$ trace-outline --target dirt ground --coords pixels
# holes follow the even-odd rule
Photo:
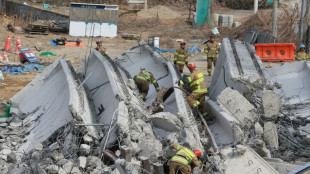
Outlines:
[[[188,19],[188,11],[185,6],[169,5],[155,7],[136,13],[128,12],[124,10],[120,10],[120,16],[118,26],[118,36],[115,38],[100,38],[103,42],[103,46],[108,50],[110,57],[114,58],[116,57],[142,40],[147,41],[149,36],[156,36],[160,37],[160,48],[175,49],[179,47],[179,43],[175,42],[176,39],[184,39],[187,43],[187,47],[195,45],[203,50],[202,40],[207,38],[211,32],[211,26],[203,26],[199,28],[192,28],[191,23]],[[9,21],[5,19],[0,28],[0,46],[4,46],[8,35],[11,35],[12,39],[11,50],[8,54],[9,59],[11,63],[19,64],[19,56],[13,53],[15,49],[15,44],[18,36],[20,35],[22,47],[27,47],[31,49],[43,65],[47,66],[59,58],[65,55],[65,59],[70,60],[75,68],[81,64],[89,54],[91,49],[95,47],[95,43],[98,38],[82,37],[80,38],[86,46],[80,47],[52,46],[49,41],[61,37],[65,37],[69,40],[76,40],[76,37],[72,37],[67,34],[49,32],[48,35],[31,35],[27,33],[13,33],[6,30],[6,26]],[[19,91],[41,72],[36,71],[32,71],[19,75],[9,75],[4,73],[4,80],[0,81],[0,103],[5,102]],[[243,22],[250,18],[252,14],[252,10],[233,10],[218,6],[214,7],[214,13],[230,14],[234,15],[235,20]],[[206,72],[207,63],[206,58],[203,53],[190,54],[190,60],[196,63],[199,70]],[[140,40],[125,40],[119,36],[123,33],[141,34]],[[47,51],[54,53],[57,56],[40,56],[41,53]],[[164,53],[165,58],[172,60],[174,54]],[[220,42],[221,38],[229,36],[230,35],[222,35],[216,39]],[[274,63],[266,63],[265,66],[274,65]],[[191,42],[189,41],[199,39],[200,42]],[[35,50],[36,45],[41,51]],[[207,82],[212,78],[208,77]],[[159,11],[154,12],[155,8]],[[157,15],[162,13],[165,15]],[[4,65],[0,63],[0,67]]]

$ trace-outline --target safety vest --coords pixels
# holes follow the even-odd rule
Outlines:
[[[189,148],[185,148],[180,150],[179,150],[174,157],[172,157],[171,161],[173,161],[181,163],[186,165],[190,164],[195,156],[194,152],[188,149]]]
[[[179,49],[177,50],[176,50],[174,58],[174,60],[177,64],[184,65],[187,61],[188,63],[188,60],[187,53],[185,49],[184,50],[180,49]]]
[[[188,81],[189,81],[189,85],[192,91],[192,92],[197,93],[207,93],[208,91],[205,83],[204,74],[201,72],[199,72],[195,70],[194,71],[190,77],[187,77]],[[194,79],[190,78],[193,77],[194,77]]]
[[[302,60],[308,60],[309,57],[308,56],[306,52],[304,51],[300,51],[296,54],[298,55],[295,55],[295,60],[299,60],[297,61]]]
[[[217,58],[218,56],[218,55],[220,48],[219,44],[215,41],[213,43],[211,42],[207,42],[205,49],[204,47],[205,53],[206,53],[208,58]]]

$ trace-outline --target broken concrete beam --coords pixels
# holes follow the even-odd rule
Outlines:
[[[129,147],[123,146],[121,148],[121,153],[122,157],[127,161],[125,162],[131,162],[131,151]]]
[[[36,144],[41,143],[46,140],[55,132],[70,122],[74,120],[78,122],[89,123],[93,123],[93,117],[87,97],[86,93],[83,87],[79,87],[74,71],[70,64],[61,58],[56,61],[45,70],[30,83],[13,97],[10,100],[14,108],[18,108],[20,111],[20,116],[25,115],[26,116],[23,122],[24,126],[29,130],[24,131],[26,136],[24,139],[25,143],[18,150],[20,155],[33,149]],[[98,137],[96,129],[93,127],[89,126],[84,130],[94,137]]]
[[[277,118],[281,108],[282,102],[279,94],[270,90],[264,90],[262,96],[262,104],[261,106],[264,113],[264,116],[268,118],[276,119]]]
[[[276,125],[271,122],[267,122],[265,123],[264,124],[264,132],[263,137],[266,144],[270,149],[275,150],[279,148],[278,135]]]
[[[153,114],[151,118],[149,119],[151,120],[154,127],[164,130],[169,131],[179,131],[182,125],[181,126],[181,122],[178,117],[168,112],[162,112],[154,114]]]
[[[236,123],[233,117],[221,109],[218,104],[206,97],[206,104],[205,102],[208,112],[208,114],[213,116],[216,118],[216,122],[213,124],[209,126],[213,134],[216,141],[219,145],[224,144],[234,144],[232,143],[237,142],[239,143],[244,141],[244,133]]]
[[[257,89],[262,89],[265,87],[269,90],[273,85],[267,73],[265,73],[265,68],[259,57],[255,55],[255,49],[253,46],[247,45],[239,41],[232,40],[225,38],[222,41],[220,52],[217,61],[217,65],[214,71],[213,77],[210,85],[208,94],[210,98],[214,101],[216,101],[217,97],[226,87],[230,87],[238,91],[245,96],[253,96],[251,95],[244,95],[246,94],[250,94]]]
[[[159,163],[154,163],[153,166],[154,174],[163,174],[164,172],[163,164]]]
[[[255,121],[258,119],[257,112],[253,105],[244,97],[237,91],[230,88],[225,88],[218,97],[217,100],[223,110],[229,114],[233,117],[237,124],[244,128],[248,129],[252,126],[253,126]]]
[[[142,174],[146,174],[150,173],[151,169],[150,162],[148,158],[143,156],[142,156],[138,159],[141,161],[143,170],[142,169]]]

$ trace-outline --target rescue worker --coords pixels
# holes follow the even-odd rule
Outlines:
[[[189,63],[188,65],[189,71],[190,69],[191,75],[188,77],[183,77],[183,79],[178,83],[181,85],[187,85],[190,87],[191,93],[187,98],[188,101],[190,105],[193,109],[198,109],[201,113],[203,117],[207,120],[207,115],[208,115],[206,107],[204,103],[205,103],[205,97],[208,91],[205,83],[204,74],[201,72],[196,70],[196,65],[193,63]]]
[[[182,174],[190,174],[191,172],[191,167],[190,165],[191,163],[195,166],[193,167],[198,167],[200,168],[202,166],[201,161],[197,158],[201,157],[201,151],[197,149],[193,150],[193,151],[185,147],[178,144],[172,144],[171,143],[170,148],[177,150],[177,151],[176,155],[171,158],[169,168],[169,174],[175,174],[179,171]]]
[[[298,61],[304,60],[308,60],[309,58],[308,54],[305,52],[305,45],[304,44],[300,44],[300,49],[295,56],[295,60]]]
[[[209,76],[211,76],[212,66],[212,62],[215,68],[216,64],[216,63],[218,55],[220,48],[220,47],[219,43],[215,41],[215,35],[213,34],[210,35],[210,39],[206,44],[206,48],[205,46],[204,51],[207,55],[207,71]]]
[[[187,64],[188,64],[188,59],[187,52],[185,48],[186,43],[185,42],[181,42],[180,44],[180,48],[176,50],[175,54],[174,55],[174,66],[175,64],[178,70],[179,70],[181,74],[183,73],[184,65]]]
[[[149,89],[149,84],[151,84],[151,82],[154,86],[156,91],[158,92],[160,89],[158,84],[152,73],[145,70],[145,68],[141,68],[141,69],[140,73],[133,77],[134,81],[137,86],[138,87],[141,98],[145,101],[146,100],[145,97],[147,96]]]
[[[101,40],[97,40],[96,42],[97,46],[95,49],[100,53],[102,54],[104,52],[106,54],[108,54],[107,50],[102,46],[102,41]]]

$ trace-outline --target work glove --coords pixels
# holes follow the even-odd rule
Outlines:
[[[158,88],[157,86],[156,91],[159,92],[160,90],[159,86]]]
[[[176,61],[174,61],[174,65],[176,65]]]

